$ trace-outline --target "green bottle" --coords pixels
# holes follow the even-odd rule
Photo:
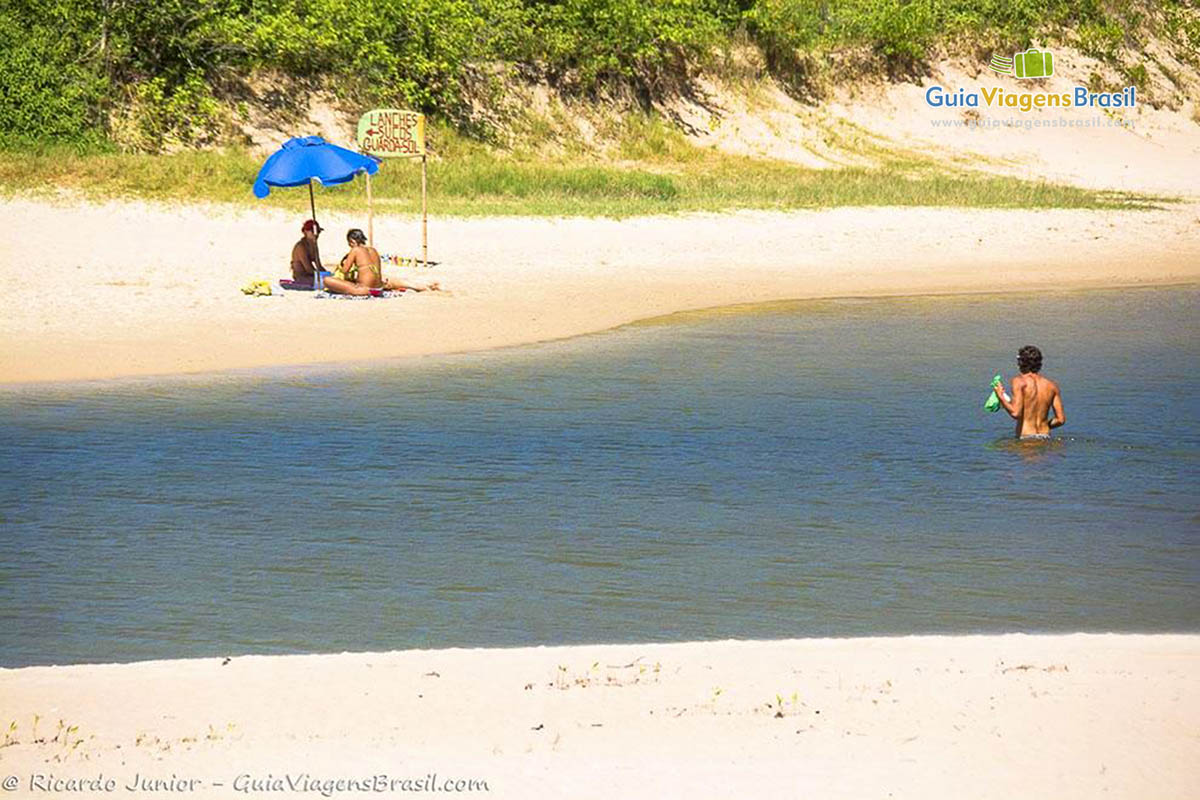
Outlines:
[[[994,413],[1000,410],[1001,404],[995,388],[994,388],[985,402],[984,407],[986,411]],[[992,386],[995,387],[999,385],[1001,381],[1001,375],[997,374],[993,379]]]

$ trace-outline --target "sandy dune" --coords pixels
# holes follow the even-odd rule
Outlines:
[[[25,790],[32,775],[90,779],[192,781],[189,797],[241,797],[235,782],[288,776],[313,782],[374,776],[486,780],[490,797],[653,798],[1016,798],[1187,798],[1200,783],[1200,636],[1010,635],[561,647],[499,650],[459,650],[150,662],[135,665],[54,667],[0,670],[3,724],[17,723],[0,755],[0,774],[16,776]]]
[[[999,107],[931,106],[926,93],[937,86],[946,94],[998,88],[1013,95],[1027,92],[1070,93],[1078,86],[1089,86],[1096,74],[1105,75],[1113,86],[1125,85],[1111,67],[1071,49],[1057,49],[1054,77],[1030,82],[996,74],[983,61],[943,60],[914,82],[866,81],[840,84],[825,102],[814,106],[795,100],[770,78],[757,79],[754,94],[714,79],[702,81],[698,98],[678,98],[663,105],[662,112],[685,123],[694,143],[734,154],[782,159],[817,168],[878,163],[880,152],[913,154],[962,168],[1108,190],[1196,197],[1200,188],[1200,72],[1157,51],[1154,55],[1162,61],[1152,70],[1151,89],[1140,93],[1134,109],[1035,109],[1027,113]],[[1162,70],[1166,67],[1180,87],[1168,88]]]
[[[686,125],[697,145],[825,167],[872,162],[872,148],[930,156],[950,166],[1093,187],[1183,197],[1184,201],[1154,212],[1014,211],[927,208],[854,208],[784,213],[751,212],[634,219],[442,219],[435,214],[430,224],[431,257],[444,263],[433,270],[399,272],[402,278],[441,281],[454,296],[426,294],[385,301],[316,301],[310,297],[244,298],[237,289],[249,280],[281,278],[307,206],[297,191],[294,214],[247,208],[0,200],[0,274],[9,288],[0,302],[0,382],[84,379],[399,357],[476,350],[576,335],[672,312],[739,303],[827,296],[1002,291],[1196,281],[1200,276],[1200,124],[1193,92],[1173,107],[1141,102],[1135,109],[1101,115],[1103,125],[1086,128],[958,127],[933,123],[1090,120],[1090,112],[1047,110],[1031,113],[929,108],[924,95],[930,85],[1068,91],[1104,66],[1075,52],[1063,50],[1053,79],[1028,83],[990,73],[982,63],[942,62],[918,83],[848,84],[820,107],[801,104],[764,79],[753,94],[707,83],[704,104],[684,99],[663,111]],[[411,255],[419,251],[419,224],[414,218],[386,217],[375,222],[379,249]],[[325,215],[324,259],[340,258],[346,228],[366,226],[364,216]],[[348,119],[319,113],[309,124],[339,141],[349,141]],[[1200,85],[1195,69],[1171,62],[1172,75],[1185,86]]]

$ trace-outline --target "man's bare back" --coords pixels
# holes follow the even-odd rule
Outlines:
[[[293,280],[305,283],[313,283],[316,275],[321,269],[318,239],[322,229],[315,221],[310,219],[305,222],[302,227],[302,237],[293,247],[291,258],[291,264]]]
[[[1039,374],[1043,357],[1036,347],[1026,346],[1018,353],[1018,364],[1021,374],[1013,378],[1011,398],[1005,397],[1001,383],[999,394],[1001,403],[1011,417],[1016,420],[1015,434],[1017,438],[1049,438],[1051,429],[1059,427],[1066,422],[1060,389],[1056,382]]]

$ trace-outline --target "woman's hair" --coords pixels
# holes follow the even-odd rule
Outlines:
[[[1042,364],[1043,357],[1041,352],[1036,346],[1028,345],[1020,349],[1018,355],[1018,366],[1021,373],[1036,373],[1040,371]]]
[[[361,229],[353,228],[347,232],[347,239],[359,245],[365,245],[367,241],[367,238]]]

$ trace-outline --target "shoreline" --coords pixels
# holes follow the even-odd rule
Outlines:
[[[1186,203],[1159,211],[1024,211],[929,208],[849,208],[796,212],[742,212],[624,220],[503,218],[430,220],[431,255],[444,263],[431,270],[385,270],[410,280],[439,280],[449,293],[411,293],[389,300],[315,302],[311,296],[245,297],[237,289],[248,280],[280,277],[300,218],[273,211],[254,212],[122,202],[94,205],[0,201],[8,216],[30,221],[0,234],[0,265],[12,289],[4,298],[0,330],[8,344],[0,358],[0,384],[18,384],[215,373],[259,368],[347,366],[413,356],[462,354],[572,338],[680,313],[743,305],[849,297],[889,297],[1155,286],[1200,283],[1200,204]],[[400,248],[389,243],[413,241],[419,220],[378,216],[375,241],[383,253]],[[30,263],[69,277],[50,288],[21,279]],[[63,231],[62,240],[48,253],[23,232],[31,228]],[[321,218],[331,233],[362,221],[344,214]],[[338,242],[325,240],[324,261],[339,257]],[[124,253],[97,245],[106,241],[129,242]]]
[[[51,774],[55,779],[190,780],[192,797],[229,797],[232,780],[303,774],[317,782],[385,774],[416,779],[425,774],[485,780],[489,797],[727,797],[730,784],[749,796],[792,796],[998,797],[1187,797],[1200,778],[1200,744],[1194,722],[1200,712],[1200,634],[1030,634],[1012,633],[463,649],[194,659],[116,664],[0,669],[10,740],[0,751],[0,772],[22,777]],[[30,731],[37,714],[43,736]]]
[[[568,652],[589,649],[741,647],[770,647],[793,644],[886,643],[927,641],[932,643],[951,644],[956,641],[1023,639],[1095,639],[1108,638],[1149,639],[1194,639],[1200,647],[1200,629],[1193,631],[1110,630],[1106,631],[1017,631],[991,632],[864,634],[797,636],[783,636],[775,638],[733,638],[631,641],[595,641],[558,644],[462,645],[426,647],[405,647],[387,650],[356,650],[274,653],[265,652],[231,655],[226,652],[209,655],[151,658],[139,660],[32,664],[21,666],[0,666],[0,677],[26,671],[51,670],[127,669],[152,666],[165,667],[227,660],[350,659],[425,654],[487,654]]]
[[[607,334],[629,328],[671,325],[677,320],[739,314],[771,313],[791,306],[832,301],[873,301],[970,298],[995,298],[1044,292],[1050,293],[1101,292],[1128,290],[1152,290],[1191,289],[1200,286],[1199,275],[1196,280],[1177,281],[1169,279],[1133,283],[1053,285],[1031,288],[876,294],[867,293],[802,297],[725,304],[675,311],[620,323],[607,328],[567,334],[553,338],[445,352],[416,353],[398,356],[372,357],[354,360],[306,361],[295,363],[276,363],[243,367],[225,367],[201,371],[122,374],[109,377],[79,378],[72,377],[22,381],[0,380],[0,390],[9,391],[35,390],[40,387],[83,390],[109,388],[120,384],[180,380],[275,380],[282,374],[298,373],[304,377],[335,377],[346,370],[384,368],[404,361],[506,352]]]

